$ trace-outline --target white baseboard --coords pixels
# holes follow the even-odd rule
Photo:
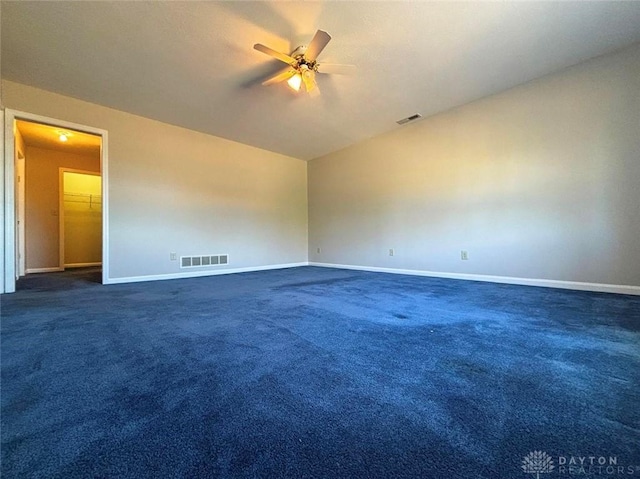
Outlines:
[[[309,262],[309,266],[314,266],[365,271],[390,273],[441,278],[467,280],[533,286],[577,290],[623,294],[640,295],[640,286],[593,283],[555,280],[523,278],[503,276],[498,276],[471,274],[438,272],[419,270],[389,268],[325,263]]]
[[[193,271],[155,275],[112,278],[108,278],[103,284],[118,284],[129,283],[164,280],[192,278],[199,277],[249,272],[270,270],[290,268],[294,267],[307,266],[309,262],[300,262],[298,263],[282,264],[261,266],[229,269],[223,269],[200,271]]]
[[[81,263],[65,264],[65,268],[74,268],[91,267],[95,267],[100,266],[103,264],[100,262],[93,262],[89,263]]]
[[[59,272],[64,271],[64,269],[59,267],[49,267],[45,268],[30,268],[26,269],[25,273],[27,274],[38,273]]]

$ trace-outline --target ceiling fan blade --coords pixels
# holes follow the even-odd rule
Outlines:
[[[302,74],[302,79],[305,86],[306,90],[310,95],[314,96],[318,94],[319,92],[315,78],[314,72],[309,70]]]
[[[262,85],[269,85],[280,82],[285,81],[292,77],[296,72],[293,68],[288,67],[282,70],[263,82],[262,81]]]
[[[318,63],[318,73],[327,74],[341,74],[346,75],[355,73],[356,69],[355,65],[338,64]]]
[[[287,64],[292,65],[296,63],[296,60],[292,57],[288,55],[274,50],[264,45],[260,44],[255,44],[254,49],[271,56]]]
[[[305,59],[312,61],[316,59],[329,42],[331,40],[331,36],[327,32],[320,30],[318,30],[311,41],[307,48],[305,55]]]

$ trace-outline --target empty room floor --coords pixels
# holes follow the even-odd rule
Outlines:
[[[2,296],[2,478],[163,477],[332,477],[535,478],[534,466],[548,479],[571,476],[564,461],[587,456],[612,460],[626,472],[640,473],[640,297],[311,267],[181,280],[102,286],[92,276],[55,274],[28,278],[18,293]]]

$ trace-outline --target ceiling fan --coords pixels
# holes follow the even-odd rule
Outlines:
[[[287,64],[287,67],[266,80],[261,84],[268,85],[284,81],[295,91],[299,91],[302,85],[310,95],[317,95],[319,91],[315,77],[315,73],[323,73],[347,74],[355,71],[355,66],[351,65],[331,64],[317,62],[317,57],[331,40],[331,36],[326,31],[318,30],[308,46],[298,46],[290,55],[279,52],[261,44],[255,44],[254,49],[271,56]]]

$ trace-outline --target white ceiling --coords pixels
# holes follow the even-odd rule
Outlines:
[[[73,130],[66,128],[60,128],[28,121],[18,120],[16,126],[22,136],[24,143],[28,146],[68,152],[83,155],[89,155],[99,158],[101,147],[101,137],[99,136]],[[62,143],[59,138],[61,133],[65,133],[67,137],[67,141]]]
[[[398,127],[395,121],[417,112],[426,117],[514,86],[587,59],[640,41],[640,2],[339,2],[118,2],[15,2],[2,0],[2,74],[4,78],[306,160],[318,157]],[[284,84],[261,86],[261,81],[285,65],[251,48],[257,42],[287,53],[310,40],[317,28],[328,31],[333,38],[318,61],[353,64],[359,68],[354,76],[323,75],[318,81],[322,94],[316,98],[294,93]]]

